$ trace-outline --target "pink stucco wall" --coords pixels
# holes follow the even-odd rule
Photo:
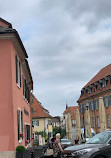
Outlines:
[[[14,141],[13,137],[14,133],[13,126],[14,128],[13,119],[13,113],[12,108],[13,110],[12,93],[12,78],[11,73],[12,75],[11,60],[11,41],[7,40],[3,40],[2,42],[0,39],[0,151],[8,151],[13,150],[14,146]]]
[[[30,124],[31,124],[30,107],[27,103],[23,96],[23,85],[22,76],[24,76],[22,69],[21,70],[21,81],[22,83],[21,88],[18,88],[16,82],[16,68],[15,57],[17,53],[17,52],[11,40],[0,40],[0,151],[14,151],[17,145],[24,145],[25,147],[25,137],[23,140],[21,144],[19,144],[18,139],[18,134],[17,115],[17,111],[18,107],[22,110],[23,114],[23,130],[25,135],[24,125],[25,123]],[[24,115],[24,107],[29,112],[29,116],[28,117],[25,113]]]
[[[18,139],[18,135],[17,130],[18,132],[17,119],[17,111],[18,107],[22,110],[23,114],[23,130],[25,136],[25,131],[24,127],[25,123],[28,124],[32,125],[31,124],[31,119],[30,106],[29,106],[24,98],[23,93],[23,82],[22,77],[25,76],[21,68],[21,88],[18,88],[16,82],[16,68],[15,57],[17,53],[15,48],[12,42],[11,47],[11,53],[12,69],[12,79],[13,83],[12,81],[13,97],[13,110],[14,126],[14,134],[15,134],[14,136],[15,148],[18,144],[19,146]],[[28,117],[25,113],[24,115],[24,108],[29,112],[29,116]],[[25,147],[25,138],[24,138],[22,143],[19,145],[24,145]]]

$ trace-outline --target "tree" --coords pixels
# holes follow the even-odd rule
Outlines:
[[[66,136],[66,129],[62,129],[58,127],[54,127],[56,128],[53,128],[53,135],[57,135],[55,134],[60,133],[61,134],[61,138],[64,138],[62,137]]]

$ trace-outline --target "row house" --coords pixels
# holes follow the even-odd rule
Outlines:
[[[64,111],[63,115],[65,119],[65,123],[66,131],[68,139],[72,139],[70,140],[74,141],[76,136],[75,137],[76,129],[76,110],[80,108],[77,106],[72,106],[70,107],[66,106],[66,110]]]
[[[72,128],[75,129],[76,127],[76,110],[80,108],[77,106],[69,106],[71,107],[67,107],[63,114],[64,114],[65,117],[69,112],[71,114],[71,118]]]
[[[109,65],[100,70],[86,85],[82,88],[80,97],[78,101],[77,101],[79,105],[79,109],[81,118],[81,128],[83,125],[83,115],[85,111],[86,107],[86,103],[88,105],[90,113],[91,126],[98,134],[100,126],[99,105],[99,97],[102,97],[103,99],[104,104],[105,108],[106,116],[107,128],[111,128],[111,121],[110,123],[111,117],[111,64],[109,64]]]
[[[0,127],[1,125],[0,132],[0,157],[2,154],[2,158],[6,158],[8,157],[15,158],[15,152],[16,148],[18,145],[22,145],[26,147],[31,146],[31,129],[32,125],[31,118],[30,97],[30,92],[33,88],[33,82],[28,62],[27,57],[28,59],[28,56],[23,44],[18,33],[15,29],[13,29],[11,24],[3,19],[1,17],[0,19]]]
[[[35,140],[38,136],[38,134],[36,133],[43,132],[45,135],[45,132],[47,136],[44,135],[45,138],[48,137],[48,139],[52,138],[53,134],[52,121],[53,117],[49,114],[49,111],[42,106],[42,105],[32,93],[31,96],[31,102],[32,112],[32,116],[33,132],[34,138]]]

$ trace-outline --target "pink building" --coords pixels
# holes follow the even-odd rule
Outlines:
[[[31,131],[32,123],[31,118],[30,97],[30,92],[33,88],[33,82],[30,70],[27,59],[28,57],[27,53],[17,31],[13,29],[11,24],[1,18],[0,19],[0,128],[0,158],[15,158],[15,152],[16,148],[18,145],[22,145],[26,147],[31,146]]]

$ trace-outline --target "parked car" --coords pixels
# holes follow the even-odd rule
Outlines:
[[[105,131],[104,131],[98,134],[93,137],[88,141],[85,144],[72,146],[65,148],[65,153],[67,153],[63,155],[63,157],[78,158],[111,158],[111,130],[107,130]]]
[[[83,140],[86,140],[86,143],[90,138],[90,137],[87,133],[86,139],[84,136],[84,128],[82,128],[81,131],[81,135]],[[96,136],[96,133],[92,127],[91,130],[92,138],[95,134]]]
[[[63,149],[69,146],[72,146],[72,144],[70,140],[68,139],[61,139],[61,144]]]

